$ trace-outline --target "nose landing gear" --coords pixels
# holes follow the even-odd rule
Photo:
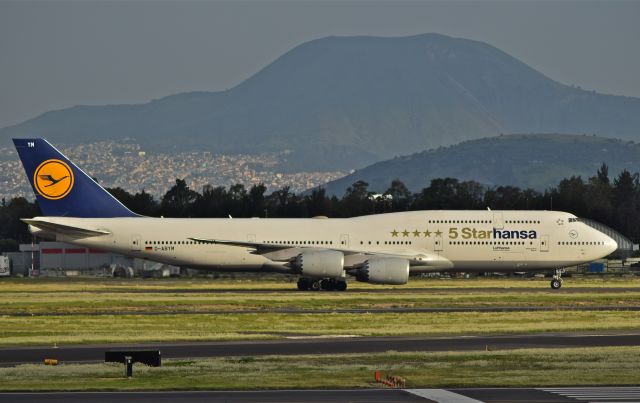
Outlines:
[[[561,288],[563,282],[562,277],[561,278],[563,272],[564,274],[564,269],[556,269],[552,280],[551,281],[550,285],[553,290]]]

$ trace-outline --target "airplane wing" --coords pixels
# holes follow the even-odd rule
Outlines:
[[[371,254],[371,252],[366,252],[362,251],[336,248],[318,245],[293,245],[277,244],[243,241],[209,239],[197,238],[187,238],[191,240],[203,243],[225,245],[241,247],[253,249],[255,253],[260,255],[276,251],[291,249],[291,250],[306,249],[316,249],[337,250],[343,252],[345,255],[362,253]]]
[[[108,231],[97,229],[66,225],[38,219],[20,219],[27,224],[43,230],[71,236],[88,237],[106,235],[111,233]]]
[[[260,255],[276,251],[290,249],[295,249],[290,245],[271,244],[256,242],[252,242],[225,240],[211,239],[197,238],[192,237],[188,239],[198,242],[203,243],[224,245],[242,247],[246,248],[253,249],[255,253]]]
[[[411,266],[433,266],[441,267],[450,265],[451,262],[438,255],[429,252],[403,251],[382,251],[376,252],[360,250],[335,248],[327,246],[317,245],[289,245],[244,241],[224,240],[197,238],[189,238],[190,239],[197,242],[222,245],[234,246],[253,249],[253,253],[261,255],[268,255],[280,252],[277,256],[281,259],[278,260],[286,259],[288,249],[292,252],[290,257],[294,257],[298,255],[301,249],[315,249],[336,250],[342,252],[346,256],[352,255],[373,256],[403,258],[409,260]]]

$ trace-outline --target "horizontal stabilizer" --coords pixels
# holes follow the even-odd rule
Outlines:
[[[87,237],[107,235],[111,233],[105,230],[85,228],[82,227],[66,225],[38,219],[23,219],[21,220],[27,224],[46,231],[64,235],[82,237]]]

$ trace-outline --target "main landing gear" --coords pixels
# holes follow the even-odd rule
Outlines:
[[[561,276],[564,271],[564,269],[556,269],[552,280],[550,284],[552,289],[557,289],[561,288],[562,284],[563,281]]]
[[[321,290],[332,291],[345,291],[347,288],[347,282],[338,280],[331,278],[321,279],[299,278],[297,285],[298,289],[302,291],[317,291]]]

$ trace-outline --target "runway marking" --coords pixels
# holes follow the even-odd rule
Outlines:
[[[640,387],[567,387],[563,388],[539,388],[539,390],[574,399],[580,401],[587,401],[591,403],[612,403],[616,402],[621,403],[640,403]]]
[[[433,400],[439,403],[484,403],[484,402],[462,395],[449,391],[442,389],[404,389],[408,392],[417,396],[424,397],[422,398]]]
[[[307,336],[286,336],[285,339],[297,340],[314,339],[323,339],[344,338],[353,338],[362,337],[358,335],[309,335]]]

